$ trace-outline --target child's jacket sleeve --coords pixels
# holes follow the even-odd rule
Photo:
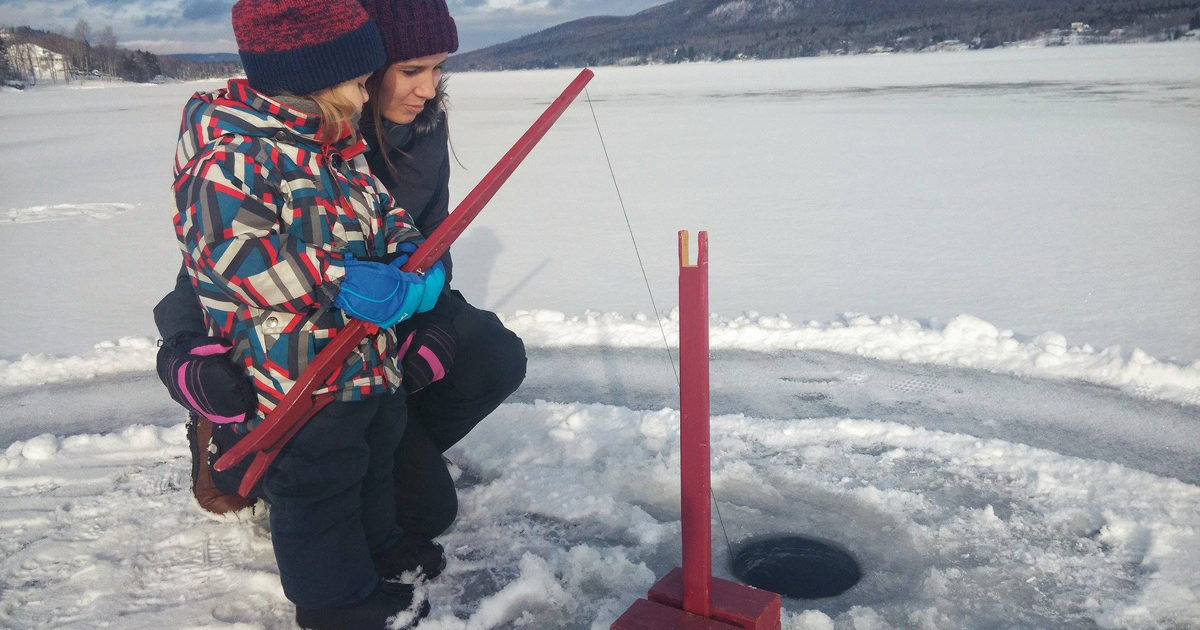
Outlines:
[[[262,166],[242,153],[219,149],[200,160],[176,179],[175,190],[177,197],[176,230],[201,283],[207,281],[237,302],[252,307],[300,313],[332,303],[345,272],[342,254],[310,245],[280,230],[283,195],[264,175]]]

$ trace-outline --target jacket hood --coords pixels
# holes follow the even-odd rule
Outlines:
[[[185,106],[176,155],[176,173],[180,172],[203,148],[228,136],[272,138],[276,141],[321,146],[317,136],[321,121],[320,116],[294,109],[251,88],[245,79],[233,79],[226,87],[213,92],[195,93]],[[367,148],[358,134],[352,134],[340,141],[334,148],[349,160]]]
[[[447,111],[446,89],[448,80],[446,76],[442,75],[438,83],[434,97],[427,102],[426,106],[411,124],[415,135],[419,136],[427,134],[434,130],[445,118]]]

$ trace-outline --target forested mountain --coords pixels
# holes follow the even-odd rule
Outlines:
[[[591,17],[569,22],[509,42],[451,57],[450,68],[457,70],[531,68],[743,58],[777,58],[886,50],[920,50],[954,39],[966,46],[983,48],[1028,39],[1059,28],[1065,34],[1076,24],[1076,36],[1118,39],[1138,37],[1170,38],[1200,25],[1200,0],[675,0],[626,17]]]

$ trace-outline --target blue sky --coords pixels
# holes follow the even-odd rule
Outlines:
[[[0,26],[26,25],[49,30],[64,29],[69,33],[80,18],[87,19],[95,32],[107,25],[112,26],[121,45],[165,53],[194,52],[236,52],[230,23],[230,9],[234,0],[0,0]],[[462,52],[505,41],[564,22],[591,15],[628,15],[667,0],[449,0],[449,5],[458,25]]]

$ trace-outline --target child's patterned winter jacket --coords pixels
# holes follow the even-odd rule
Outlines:
[[[323,346],[347,323],[343,313],[331,305],[343,274],[346,253],[362,259],[394,253],[401,242],[422,240],[405,211],[395,206],[383,186],[371,173],[364,158],[365,143],[355,134],[334,145],[322,146],[315,137],[320,118],[291,109],[250,88],[244,80],[233,80],[226,89],[194,95],[185,107],[175,163],[176,232],[212,334],[235,341],[234,359],[245,365],[258,393],[259,418],[272,410]],[[395,334],[389,328],[368,339],[316,393],[333,392],[340,401],[356,400],[397,389],[400,385]]]

